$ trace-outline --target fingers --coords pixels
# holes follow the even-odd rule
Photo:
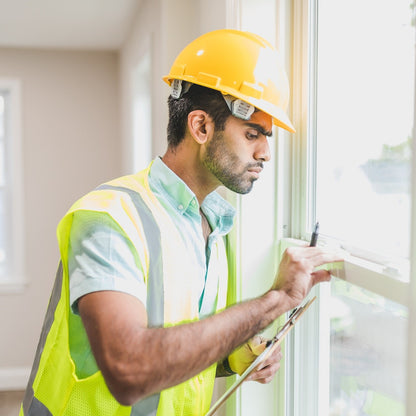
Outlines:
[[[281,347],[279,344],[278,346],[274,348],[274,349],[267,358],[268,359],[264,360],[258,368],[258,370],[260,370],[276,363],[280,362],[280,361],[282,357]]]
[[[343,256],[340,251],[329,251],[320,247],[299,246],[287,248],[284,253],[274,282],[272,288],[280,291],[285,295],[287,302],[287,306],[289,309],[299,304],[305,297],[313,286],[318,283],[330,280],[330,272],[323,270],[316,270],[322,266],[329,263],[343,262]]]
[[[286,250],[286,255],[294,262],[301,262],[310,261],[313,267],[317,267],[322,265],[328,263],[343,261],[344,257],[342,253],[338,250],[334,251],[325,250],[319,247],[304,247],[291,247]]]
[[[326,282],[331,280],[331,275],[329,271],[325,270],[319,270],[312,273],[313,284],[321,283],[322,282]]]
[[[247,381],[256,381],[262,384],[266,384],[271,382],[280,367],[280,362],[282,357],[281,349],[279,345],[273,352],[254,372],[247,377]]]
[[[280,367],[280,363],[275,363],[273,364],[268,366],[260,370],[254,372],[247,377],[247,381],[255,381],[262,384],[267,384],[271,382],[276,374]]]

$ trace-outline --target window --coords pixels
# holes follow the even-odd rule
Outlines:
[[[151,78],[152,71],[151,52],[151,43],[150,39],[146,39],[146,50],[139,62],[132,71],[132,77],[131,81],[132,91],[132,129],[133,133],[132,142],[133,171],[135,172],[147,167],[151,160],[152,156],[152,150],[151,146],[152,140],[152,125]]]
[[[278,46],[288,71],[292,92],[289,111],[297,132],[292,135],[278,129],[272,142],[271,177],[265,175],[249,195],[237,199],[239,215],[236,227],[236,300],[252,297],[270,287],[268,279],[277,265],[269,260],[275,246],[281,254],[287,245],[309,239],[312,226],[318,218],[321,226],[320,243],[344,248],[349,255],[342,270],[335,270],[332,282],[314,288],[312,294],[318,298],[289,336],[284,345],[284,360],[276,381],[266,387],[247,382],[236,392],[232,409],[237,415],[266,414],[285,416],[401,416],[416,414],[416,400],[411,393],[416,387],[416,315],[416,294],[414,277],[416,255],[409,248],[416,245],[416,178],[412,178],[411,148],[414,141],[415,51],[414,0],[351,0],[264,0],[256,2],[237,0],[238,28],[259,33]],[[258,238],[259,228],[262,232],[261,243]]]
[[[393,415],[398,416],[406,414],[406,371],[407,309],[403,306],[373,293],[336,279],[331,285],[331,297],[329,297],[328,316],[330,325],[329,362],[329,414],[336,415],[348,414],[369,415]]]
[[[18,81],[0,79],[0,292],[20,290],[24,281],[24,260],[22,194],[22,177],[20,123],[20,86]]]
[[[319,304],[292,336],[289,357],[287,408],[290,415],[316,415],[403,416],[412,413],[406,391],[410,391],[411,379],[407,373],[408,361],[414,353],[408,343],[410,275],[411,209],[411,154],[414,119],[415,36],[412,1],[406,0],[364,1],[304,0],[293,9],[294,43],[302,47],[293,51],[293,68],[302,68],[303,77],[295,77],[294,98],[302,103],[295,108],[300,126],[294,145],[294,163],[303,174],[293,181],[301,191],[294,199],[300,218],[292,220],[298,224],[299,236],[304,237],[315,220],[319,218],[322,234],[321,241],[343,247],[349,254],[343,272],[328,285],[322,285],[313,291],[318,295]]]
[[[360,0],[342,1],[318,0],[316,67],[317,65],[316,116],[317,162],[316,216],[320,218],[322,232],[344,241],[350,250],[354,247],[384,255],[389,262],[409,257],[410,231],[410,163],[414,105],[414,47],[415,37],[410,0],[389,0],[381,2],[376,0]]]

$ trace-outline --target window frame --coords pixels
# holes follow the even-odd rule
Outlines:
[[[316,84],[312,85],[307,73],[307,69],[310,64],[312,77],[316,72],[316,64],[311,56],[316,48],[316,34],[310,26],[309,21],[317,22],[317,0],[300,0],[294,2],[293,15],[294,28],[293,33],[293,68],[304,68],[303,76],[295,75],[297,79],[292,78],[293,92],[292,102],[297,103],[294,109],[294,119],[299,122],[294,124],[299,126],[293,145],[293,169],[299,171],[300,175],[293,175],[293,183],[294,189],[292,203],[294,207],[292,218],[292,237],[308,241],[312,224],[316,221],[314,206],[316,175],[316,104],[313,99],[309,97],[308,91],[316,92]],[[409,290],[410,276],[410,267],[403,270],[393,270],[384,264],[366,256],[364,251],[355,249],[352,255],[347,257],[345,268],[337,276],[349,282],[409,307],[409,300],[405,292]],[[333,244],[335,240],[320,236],[320,241],[324,244]],[[397,273],[402,273],[401,278],[397,279]],[[412,181],[415,182],[415,176],[412,174]],[[415,197],[413,192],[412,197],[414,203]],[[312,54],[308,54],[308,50],[312,50]],[[415,169],[415,162],[411,168]],[[312,169],[307,168],[312,165]],[[416,186],[412,182],[412,187]]]
[[[9,161],[9,168],[6,173],[6,188],[13,190],[9,192],[10,198],[8,205],[12,234],[8,240],[11,247],[11,257],[8,273],[4,276],[0,276],[0,293],[17,293],[22,292],[27,282],[25,274],[24,208],[23,169],[22,136],[21,83],[19,79],[4,78],[0,78],[0,90],[7,93],[9,97],[7,101],[9,105],[6,115],[6,120],[7,131],[5,139],[6,143],[6,156]]]
[[[312,59],[310,50],[316,48],[317,38],[309,22],[317,23],[317,0],[274,0],[277,17],[276,44],[285,63],[292,91],[288,113],[297,130],[294,135],[278,128],[275,135],[276,143],[274,156],[275,182],[274,196],[275,214],[270,220],[275,233],[276,265],[286,245],[309,240],[315,217],[314,202],[311,197],[315,195],[316,169],[309,169],[316,156],[316,125],[312,109],[317,107],[314,101],[316,83],[311,84],[310,69],[312,75],[316,74],[316,64]],[[329,359],[323,355],[330,342],[329,323],[323,318],[328,315],[325,301],[330,295],[330,285],[322,284],[313,289],[311,295],[316,295],[318,300],[289,335],[283,346],[284,358],[276,378],[273,394],[261,393],[261,402],[269,402],[269,412],[280,416],[321,415],[329,413]],[[351,283],[409,307],[408,321],[407,392],[416,390],[416,353],[412,347],[416,342],[416,161],[412,165],[412,207],[410,277],[409,281],[401,281],[393,277],[390,271],[370,259],[364,259],[355,254],[347,259],[344,269],[337,272],[338,276]],[[243,216],[240,212],[245,210],[247,203],[245,198],[235,197],[239,213],[234,233],[231,237],[232,245],[235,249],[235,300],[242,300],[244,289],[250,284],[241,264],[244,253],[241,248],[241,239],[248,235]],[[248,383],[227,402],[227,413],[243,416],[250,414],[250,409],[245,408],[245,396],[259,398],[256,384]],[[245,30],[241,25],[242,0],[228,0],[228,20],[231,27]],[[406,415],[416,414],[416,395],[407,394]],[[258,202],[271,203],[270,194],[258,195]],[[316,339],[314,348],[305,344],[304,339]],[[300,367],[302,359],[308,363],[307,371]],[[319,379],[318,369],[322,370],[328,377]],[[413,135],[413,154],[416,154],[415,129]],[[309,389],[312,384],[321,388]],[[325,239],[321,235],[320,242]]]
[[[293,175],[292,212],[292,236],[308,242],[312,225],[315,220],[314,199],[316,184],[316,116],[316,103],[314,99],[316,90],[316,61],[313,56],[317,46],[317,34],[316,29],[318,0],[295,0],[286,17],[293,23],[292,38],[289,43],[292,49],[292,67],[297,69],[291,73],[293,121],[297,129],[293,143],[292,171],[297,173]],[[328,414],[329,380],[324,378],[319,384],[313,367],[299,379],[300,371],[298,364],[302,356],[304,362],[315,359],[315,367],[329,373],[328,359],[320,354],[322,342],[329,344],[329,331],[322,319],[325,314],[325,301],[330,295],[328,285],[321,285],[313,290],[318,298],[318,307],[308,312],[307,324],[295,329],[289,338],[286,379],[289,383],[286,398],[287,415],[299,416],[307,413],[300,403],[308,402],[307,415],[315,415]],[[416,192],[416,161],[414,158],[412,163],[411,206],[411,255],[408,269],[400,270],[401,276],[397,278],[396,271],[357,252],[347,257],[344,268],[335,273],[336,276],[352,284],[365,289],[408,307],[407,392],[413,392],[416,387],[416,353],[412,347],[416,344]],[[416,414],[416,398],[411,394],[407,394],[405,406],[407,415]],[[301,339],[317,339],[313,348],[304,344]],[[416,135],[414,127],[412,145],[413,155],[416,155]],[[313,395],[307,386],[318,386]],[[301,393],[305,387],[309,395],[306,399]],[[292,240],[282,240],[282,244],[294,244]],[[329,242],[324,236],[319,239],[325,244]],[[311,404],[315,407],[315,412],[311,413]],[[414,120],[416,120],[416,106]]]

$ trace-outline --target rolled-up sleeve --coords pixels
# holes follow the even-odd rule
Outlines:
[[[139,260],[136,250],[119,225],[106,213],[87,211],[77,211],[74,215],[69,240],[68,262],[70,294],[70,301],[73,312],[78,313],[77,301],[83,296],[89,293],[100,291],[117,291],[129,294],[137,298],[146,306],[146,295],[147,291],[144,276],[143,268]]]

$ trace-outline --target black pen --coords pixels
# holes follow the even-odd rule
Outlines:
[[[317,243],[319,232],[319,222],[316,222],[314,229],[312,233],[310,243],[310,247],[315,247]]]
[[[316,222],[315,226],[312,233],[309,247],[315,247],[317,243],[319,232],[319,222]],[[296,308],[292,310],[289,316],[289,319],[297,312],[298,308]],[[266,343],[266,347],[268,346]],[[268,342],[271,343],[271,341]]]

